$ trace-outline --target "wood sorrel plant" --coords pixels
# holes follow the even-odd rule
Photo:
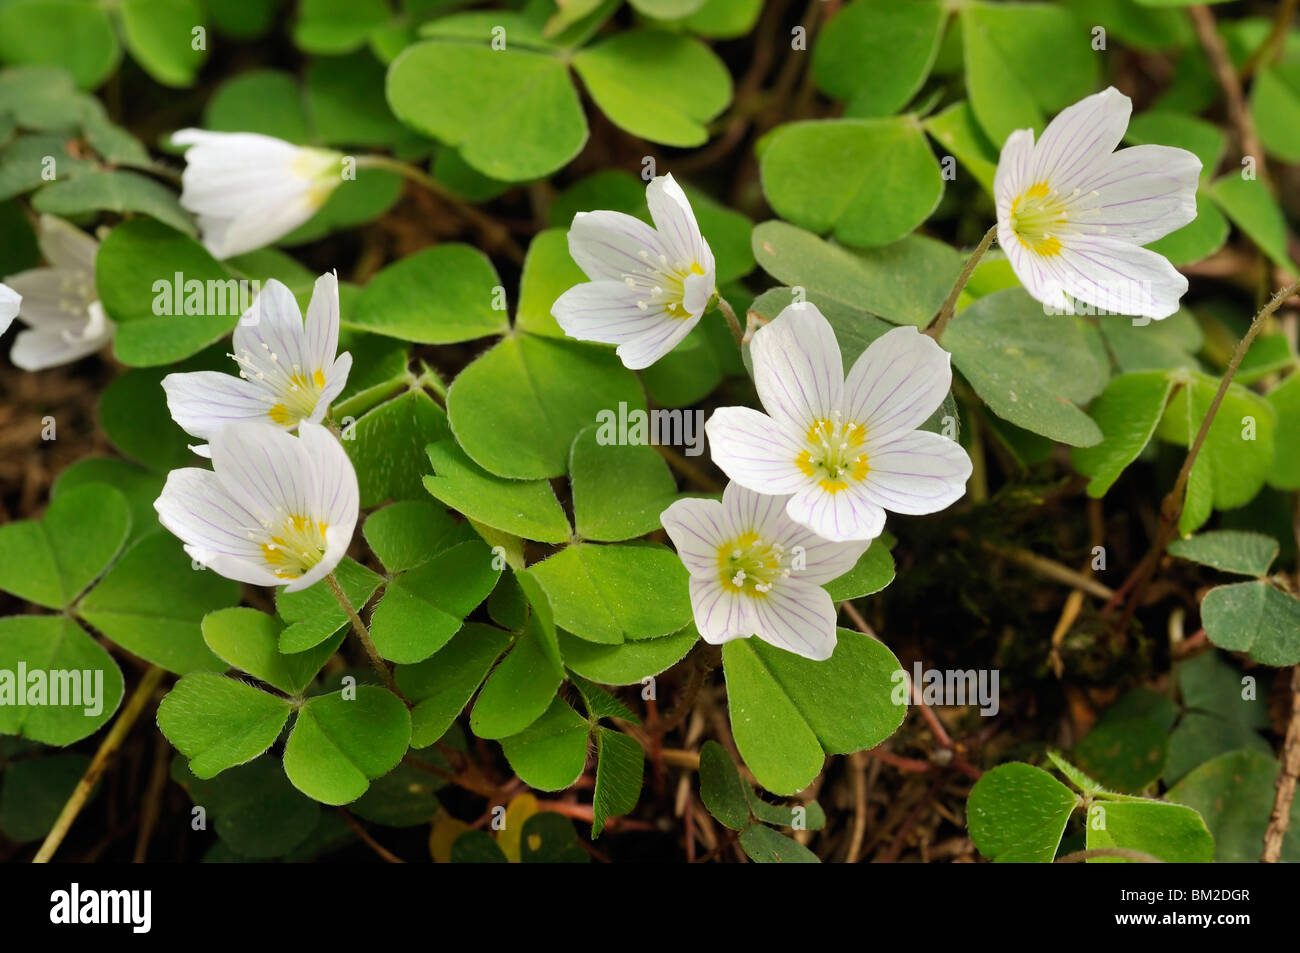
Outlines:
[[[342,19],[327,4],[211,6],[221,57],[175,39],[163,6],[26,0],[0,5],[0,342],[0,422],[0,855],[45,861],[85,853],[99,778],[158,764],[98,798],[147,788],[108,851],[149,860],[170,837],[213,859],[315,858],[338,851],[441,861],[589,860],[590,840],[659,830],[656,858],[786,861],[961,857],[1032,862],[1300,859],[1293,795],[1300,766],[1300,624],[1294,519],[1300,475],[1293,181],[1300,38],[1290,20],[1106,4],[1103,22],[1083,4],[855,0],[796,9],[755,0],[433,3],[395,19],[374,3]],[[212,833],[164,812],[171,783],[213,814]],[[239,63],[294,45],[302,56],[235,73],[225,51],[256,39]],[[706,420],[707,454],[699,456],[682,421]],[[153,719],[170,747],[144,758]]]

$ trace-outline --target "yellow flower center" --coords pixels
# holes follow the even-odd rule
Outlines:
[[[821,488],[831,494],[847,489],[851,482],[860,482],[865,479],[870,469],[865,451],[866,431],[863,425],[854,422],[840,423],[837,415],[835,420],[821,419],[814,422],[806,435],[807,448],[798,454],[794,462],[805,475],[817,477]]]
[[[785,551],[779,543],[765,541],[751,530],[717,548],[719,579],[724,589],[733,593],[745,594],[757,598],[765,597],[779,579],[789,576],[790,570],[784,567]]]
[[[1060,253],[1061,242],[1057,234],[1062,226],[1068,224],[1067,207],[1064,197],[1050,188],[1046,182],[1042,181],[1032,185],[1013,201],[1009,213],[1010,226],[1023,247],[1043,256],[1053,256]]]
[[[284,400],[271,407],[268,414],[275,423],[288,427],[295,425],[300,421],[309,417],[313,413],[325,384],[325,376],[321,370],[315,370],[309,378],[300,373],[290,374],[284,394]]]
[[[290,170],[293,174],[309,181],[308,198],[314,208],[319,208],[342,181],[342,155],[333,151],[313,148],[301,148],[290,164]]]
[[[279,528],[261,546],[264,558],[278,578],[289,580],[298,578],[318,564],[323,557],[327,548],[326,534],[327,524],[313,521],[306,516],[290,515]]]
[[[647,266],[641,272],[625,274],[623,280],[628,287],[642,291],[646,295],[637,301],[638,309],[648,311],[652,306],[661,307],[672,317],[680,319],[689,319],[691,314],[684,304],[686,279],[692,275],[704,275],[706,270],[696,261],[671,264],[665,255],[652,256],[649,251],[643,249],[638,253]]]

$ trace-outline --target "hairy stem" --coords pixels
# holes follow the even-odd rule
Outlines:
[[[90,765],[72,793],[34,858],[33,863],[48,863],[51,859],[85,804],[95,785],[120,747],[166,673],[158,666],[152,666],[144,675],[97,750]]]
[[[975,268],[992,243],[997,233],[997,223],[990,227],[969,257],[957,279],[940,308],[934,320],[925,331],[938,342],[954,313],[957,300],[968,282]]]
[[[1274,805],[1264,840],[1264,848],[1261,858],[1261,862],[1272,863],[1280,862],[1283,842],[1290,825],[1291,811],[1300,772],[1300,664],[1292,668],[1291,684],[1292,696],[1292,710],[1281,757],[1281,767],[1276,784],[1277,791]]]
[[[387,664],[377,650],[363,621],[357,611],[351,604],[332,571],[325,577],[330,589],[350,620],[352,628],[362,645],[372,666],[381,677],[389,690],[409,706],[407,701],[400,691]]]
[[[737,343],[738,347],[743,351],[745,336],[744,330],[741,326],[734,311],[725,299],[718,295],[716,299],[718,308],[723,314],[728,324],[730,330]]]

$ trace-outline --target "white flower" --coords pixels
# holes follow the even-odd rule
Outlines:
[[[652,178],[645,193],[655,228],[628,214],[608,210],[576,214],[567,237],[571,256],[591,280],[567,290],[555,303],[551,312],[565,332],[575,339],[617,344],[617,353],[626,367],[637,370],[649,366],[673,349],[698,322],[715,293],[715,260],[682,190],[670,175]]]
[[[661,514],[661,521],[689,573],[690,596],[696,625],[704,639],[714,645],[753,635],[777,647],[814,660],[829,659],[836,644],[836,611],[829,593],[820,586],[849,571],[870,545],[869,541],[832,542],[791,521],[785,511],[785,498],[761,495],[732,482],[725,489],[722,502],[703,499],[679,499]]]
[[[35,371],[76,361],[101,349],[112,337],[114,328],[98,299],[95,278],[95,260],[99,245],[94,238],[67,222],[49,215],[41,215],[38,228],[38,244],[49,266],[29,270],[5,278],[11,289],[22,297],[18,316],[30,327],[17,335],[10,356],[13,363],[24,370]]]
[[[290,430],[303,422],[320,423],[332,401],[344,388],[353,361],[349,352],[336,357],[339,329],[338,279],[332,272],[317,279],[304,323],[298,304],[289,289],[276,280],[269,280],[233,332],[233,359],[240,365],[239,376],[211,371],[168,374],[162,381],[172,419],[191,435],[211,440],[222,427],[239,420],[260,420]],[[194,449],[205,456],[204,448]]]
[[[181,205],[197,216],[203,243],[214,258],[224,259],[270,245],[311,218],[341,182],[341,154],[329,150],[297,146],[282,140],[256,133],[222,133],[188,128],[172,134],[172,143],[191,146],[185,154],[186,167],[182,177]]]
[[[155,505],[161,524],[184,542],[185,551],[199,563],[225,577],[255,585],[276,586],[288,583],[285,591],[297,591],[312,585],[334,569],[350,544],[358,514],[359,496],[356,472],[340,443],[322,426],[304,422],[297,437],[267,423],[244,422],[225,427],[212,441],[213,471],[188,467],[171,471]]]
[[[862,540],[877,537],[883,529],[886,510],[907,515],[938,512],[962,496],[972,468],[968,455],[956,441],[918,429],[942,403],[951,385],[950,355],[911,325],[894,328],[876,339],[855,362],[845,381],[841,356],[833,330],[814,305],[794,303],[754,335],[752,350],[755,385],[767,414],[743,406],[717,409],[705,426],[715,463],[733,480],[756,492],[789,497],[787,515],[829,540]]]
[[[21,303],[21,296],[6,285],[0,283],[0,334],[4,333],[8,328],[17,314]]]
[[[1013,131],[1002,148],[995,179],[999,240],[1019,280],[1033,297],[1051,307],[1070,309],[1065,295],[1109,312],[1162,319],[1176,311],[1189,283],[1163,256],[1141,247],[1191,222],[1196,216],[1196,190],[1202,163],[1190,151],[1161,145],[1141,145],[1114,151],[1126,131],[1132,102],[1112,87],[1065,109],[1048,125],[1036,145],[1032,129]]]

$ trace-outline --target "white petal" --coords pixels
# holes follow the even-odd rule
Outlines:
[[[863,423],[869,435],[877,439],[895,432],[913,430],[928,419],[942,403],[951,386],[951,357],[934,339],[911,326],[900,326],[889,331],[872,342],[850,369],[845,385],[844,414],[847,421]]]
[[[553,305],[552,313],[566,334],[578,340],[617,344],[619,357],[628,368],[637,369],[648,367],[676,346],[698,322],[698,316],[683,319],[675,317],[653,303],[644,301],[646,293],[616,281],[603,280],[579,284],[567,290]],[[639,305],[642,301],[648,305],[644,310]]]
[[[715,411],[706,424],[706,432],[713,461],[736,483],[758,493],[777,495],[793,493],[808,485],[811,479],[799,469],[796,460],[804,448],[785,432],[768,416],[748,407],[725,407]]]
[[[776,541],[789,533],[791,524],[784,511],[787,497],[756,492],[734,481],[728,483],[724,490],[723,499],[724,514],[722,519],[727,541],[751,531],[766,541]]]
[[[314,363],[314,357],[308,354],[307,340],[301,312],[291,291],[278,280],[269,279],[234,330],[233,343],[235,354],[252,382],[258,383],[274,395],[282,396],[283,387],[277,385],[295,373],[310,377],[315,370],[324,368]],[[244,360],[251,361],[254,367],[249,369]]]
[[[21,296],[8,286],[0,283],[0,335],[5,332],[18,312],[21,301]]]
[[[1011,204],[1032,182],[1029,178],[1031,172],[1034,147],[1034,133],[1032,129],[1022,129],[1011,132],[1002,148],[994,178],[994,190],[1000,218],[1008,212]]]
[[[689,584],[690,597],[696,626],[704,640],[711,644],[722,644],[733,639],[749,637],[757,631],[758,624],[753,609],[754,599],[727,590],[716,576],[710,579],[692,575]]]
[[[831,597],[825,590],[813,585],[787,582],[773,589],[765,598],[753,600],[753,611],[757,618],[757,636],[772,645],[814,661],[823,661],[830,658],[836,645],[836,611]]]
[[[99,351],[111,337],[111,330],[99,337],[81,338],[69,332],[41,327],[26,329],[17,334],[9,358],[19,368],[29,371],[37,371],[74,362]]]
[[[359,509],[359,486],[354,466],[341,444],[325,427],[309,422],[299,424],[299,442],[306,454],[314,480],[313,489],[314,497],[310,504],[310,512],[328,524],[330,531],[336,531],[344,541],[344,550],[351,540]]]
[[[1129,315],[1142,315],[1157,319],[1165,318],[1178,310],[1180,298],[1188,288],[1187,279],[1162,256],[1147,249],[1103,236],[1076,236],[1064,244],[1058,257],[1063,261],[1060,271],[1066,293],[1107,312]]]
[[[33,328],[44,328],[55,331],[79,332],[89,320],[88,309],[96,294],[92,278],[84,273],[52,268],[37,268],[9,276],[6,280],[10,287],[22,297],[20,315],[23,321]]]
[[[304,447],[297,438],[272,423],[243,422],[221,428],[210,440],[214,468],[228,494],[264,525],[278,526],[291,516],[311,516],[316,513],[313,504],[317,497],[316,484]]]
[[[1047,125],[1034,150],[1029,184],[1045,181],[1053,191],[1066,194],[1081,186],[1110,155],[1123,138],[1132,110],[1131,100],[1111,86],[1063,110]]]
[[[313,423],[320,423],[334,401],[345,387],[349,376],[353,361],[350,352],[343,352],[334,362],[325,373],[326,385],[322,390],[314,410],[306,419]]]
[[[867,450],[870,468],[863,485],[866,497],[883,509],[902,514],[930,514],[946,508],[964,495],[966,482],[972,471],[972,464],[965,450],[954,440],[926,431],[916,431],[896,436],[879,447],[869,440]]]
[[[603,210],[576,214],[568,233],[568,243],[571,257],[592,281],[609,280],[621,282],[626,275],[643,273],[647,268],[659,268],[659,255],[669,257],[669,250],[651,226],[633,216],[615,211]]]
[[[99,243],[91,236],[67,221],[44,213],[39,220],[38,243],[44,257],[49,264],[57,269],[75,271],[93,277]]]
[[[161,381],[171,416],[180,427],[193,436],[210,439],[224,426],[235,421],[269,421],[268,412],[275,401],[261,388],[236,376],[212,371],[169,374]]]
[[[1088,199],[1088,209],[1074,225],[1075,230],[1141,245],[1151,242],[1191,222],[1196,217],[1196,192],[1202,165],[1200,160],[1188,150],[1160,145],[1141,145],[1120,150],[1108,158],[1094,176],[1080,185],[1085,193],[1098,193]]]
[[[824,538],[807,527],[790,519],[783,506],[784,529],[776,539],[790,554],[797,548],[802,551],[802,570],[790,565],[793,580],[819,586],[838,578],[851,569],[871,545],[871,540],[833,541]]]
[[[806,526],[825,539],[836,542],[870,540],[878,537],[883,530],[885,522],[885,511],[865,495],[862,484],[851,484],[837,492],[829,492],[815,484],[791,496],[786,510],[792,520]]]
[[[676,501],[661,513],[661,522],[683,563],[690,574],[708,577],[718,575],[718,549],[731,538],[724,520],[724,508],[722,503],[708,499],[683,499]]]
[[[844,380],[842,359],[833,330],[817,308],[810,303],[796,303],[787,307],[771,322],[755,333],[751,346],[755,385],[765,410],[781,425],[795,434],[805,434],[815,421],[832,418],[841,408]]]
[[[687,196],[669,173],[653,178],[646,188],[647,202],[651,216],[663,244],[671,248],[670,259],[673,263],[697,264],[706,272],[714,271],[714,257],[702,235]]]
[[[276,585],[280,582],[266,565],[259,540],[260,524],[257,517],[232,498],[221,480],[213,472],[195,468],[182,468],[170,471],[161,496],[153,503],[161,524],[185,543],[185,550],[197,561],[226,577],[258,585]]]
[[[303,348],[304,358],[310,362],[313,369],[326,369],[333,364],[337,352],[340,320],[340,311],[337,275],[331,271],[316,280],[306,314],[305,325],[305,342]]]

